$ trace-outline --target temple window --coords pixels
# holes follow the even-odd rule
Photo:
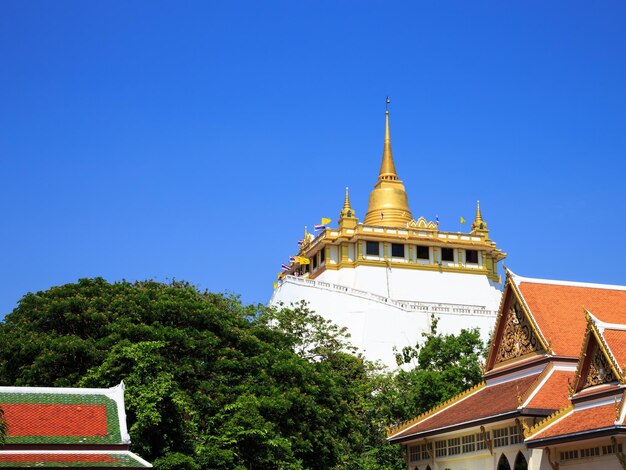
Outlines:
[[[477,264],[478,262],[478,251],[476,250],[466,250],[466,263],[470,263]]]
[[[494,439],[494,447],[501,447],[509,445],[509,427],[497,429],[493,429]]]
[[[416,446],[410,446],[409,449],[409,458],[411,462],[414,462],[419,460],[419,446],[415,445]]]
[[[521,429],[519,426],[513,426],[509,428],[510,436],[510,443],[511,445],[521,443],[523,439]]]
[[[578,450],[570,450],[568,451],[560,452],[560,459],[561,461],[566,460],[570,460],[577,459],[578,457]]]
[[[320,252],[320,265],[324,263],[325,261],[325,249],[322,249]]]
[[[420,245],[416,245],[416,251],[417,259],[429,259],[429,247]]]
[[[446,440],[441,440],[443,441],[439,441],[435,442],[435,453],[436,457],[444,457],[447,455],[447,451]]]
[[[379,242],[370,241],[366,241],[366,254],[368,255],[379,256],[380,254],[380,249]]]
[[[612,454],[616,453],[615,452],[615,446],[613,445],[609,445],[605,446],[602,446],[602,451],[603,455]],[[618,444],[617,445],[617,451],[621,453],[622,451],[622,444],[620,443]]]
[[[486,441],[488,441],[490,437],[490,432],[488,431],[483,434],[484,433],[480,433],[476,434],[476,450],[480,451],[486,449]]]
[[[451,438],[453,439],[448,439],[448,455],[455,455],[460,454],[461,451],[460,438]]]
[[[397,257],[404,258],[404,256],[405,246],[402,244],[392,243],[391,251],[392,253],[392,257]]]
[[[462,437],[462,448],[464,453],[470,452],[474,452],[476,450],[475,447],[475,436],[476,435],[472,434],[471,435],[467,435]]]
[[[441,257],[442,261],[454,261],[454,250],[451,248],[442,248],[441,251]]]

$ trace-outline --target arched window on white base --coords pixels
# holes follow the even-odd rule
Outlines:
[[[511,468],[508,460],[504,454],[502,454],[498,462],[497,470],[511,470]]]
[[[528,464],[526,459],[524,455],[520,452],[518,452],[515,462],[514,466],[514,470],[527,470],[528,468]]]

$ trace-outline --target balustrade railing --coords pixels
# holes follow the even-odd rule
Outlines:
[[[405,311],[418,311],[428,313],[461,315],[495,316],[497,312],[478,305],[446,303],[425,302],[421,301],[397,300],[369,292],[327,282],[312,280],[307,278],[288,275],[279,281],[279,285],[286,283],[296,284],[337,292],[343,293],[383,304],[389,305]],[[276,289],[270,302],[272,302],[276,293]]]

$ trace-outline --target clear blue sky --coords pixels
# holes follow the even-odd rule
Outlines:
[[[505,264],[520,275],[595,282],[624,284],[626,117],[626,3],[621,1],[397,2],[317,1],[313,2],[7,1],[0,2],[0,316],[11,311],[22,294],[96,275],[109,279],[184,279],[210,291],[239,293],[245,302],[267,302],[279,265],[294,253],[304,225],[312,226],[324,215],[336,220],[348,185],[358,217],[365,215],[368,194],[375,182],[382,152],[385,96],[391,95],[392,143],[397,170],[406,187],[414,217],[440,218],[442,230],[459,230],[459,215],[471,220],[479,198],[493,238],[508,255]]]

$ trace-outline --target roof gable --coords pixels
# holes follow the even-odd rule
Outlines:
[[[624,383],[624,378],[622,372],[604,338],[602,324],[586,310],[587,327],[579,358],[578,368],[577,369],[573,386],[570,392],[577,393],[594,386],[617,382]],[[614,342],[615,347],[620,346],[620,352],[622,344]],[[611,335],[612,341],[615,335]],[[625,338],[620,335],[620,338]]]
[[[601,320],[620,324],[626,322],[626,287],[533,279],[511,275],[513,282],[523,298],[524,302],[546,341],[550,344],[554,355],[573,357],[578,357],[581,339],[584,337],[586,326],[584,307],[593,312],[601,312]]]
[[[550,353],[550,346],[543,336],[536,323],[525,304],[524,300],[507,270],[507,280],[499,312],[487,362],[487,371],[534,355]]]

